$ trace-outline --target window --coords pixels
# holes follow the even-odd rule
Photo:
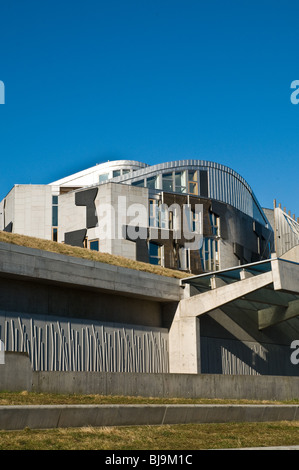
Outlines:
[[[139,181],[137,181],[132,183],[133,186],[140,187],[144,187],[144,179],[143,179]]]
[[[162,187],[163,191],[169,192],[173,192],[173,177],[172,173],[168,173],[170,174],[163,174],[162,177]]]
[[[58,196],[52,196],[52,239],[53,241],[57,241],[58,237]]]
[[[96,239],[89,240],[86,236],[83,242],[83,247],[95,251],[99,251],[99,241],[100,240]]]
[[[91,240],[88,242],[89,248],[89,249],[95,251],[99,251],[99,240]]]
[[[122,170],[122,174],[124,175],[130,173],[131,170],[127,169],[123,169],[125,170]]]
[[[156,176],[148,178],[147,179],[147,187],[150,189],[158,189],[158,177]]]
[[[114,170],[113,173],[113,178],[116,177],[120,176],[121,174],[121,170]]]
[[[175,175],[175,192],[184,193],[186,193],[186,173],[184,172],[176,172]]]
[[[58,241],[58,229],[57,227],[53,227],[52,230],[52,240],[56,242]]]
[[[200,250],[200,255],[203,269],[207,272],[216,271],[220,269],[219,256],[219,241],[212,238],[205,238],[203,242],[203,246]]]
[[[149,202],[149,226],[152,227],[158,227],[159,225],[159,212],[158,201],[154,199],[150,199]]]
[[[196,170],[192,171],[189,170],[188,173],[188,193],[191,194],[198,194],[198,179],[197,172]]]
[[[149,260],[150,264],[157,265],[161,265],[161,253],[162,247],[152,242],[149,242]]]
[[[107,181],[109,177],[109,173],[107,173],[99,175],[99,183],[101,183]]]
[[[213,213],[210,213],[210,220],[212,231],[213,236],[218,237],[220,236],[220,217]]]

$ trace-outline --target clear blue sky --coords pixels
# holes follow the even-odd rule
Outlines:
[[[0,0],[0,78],[5,84],[5,104],[0,106],[0,200],[4,197],[14,184],[45,184],[107,160],[120,159],[133,159],[151,164],[178,159],[193,158],[204,159],[224,164],[239,172],[250,184],[262,206],[272,207],[274,198],[299,218],[299,106],[290,102],[291,82],[299,79],[299,1],[231,0],[105,0]]]

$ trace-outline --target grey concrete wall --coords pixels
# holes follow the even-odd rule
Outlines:
[[[33,375],[31,364],[28,354],[24,353],[15,353],[6,351],[4,355],[4,364],[0,364],[0,391],[31,391],[32,387]]]
[[[195,398],[243,399],[272,400],[290,400],[299,398],[299,377],[263,376],[230,375],[212,374],[160,374],[120,373],[76,372],[32,372],[29,356],[25,354],[5,352],[5,365],[0,365],[0,390],[13,391],[20,391],[25,390],[43,393],[88,394],[154,397]]]
[[[84,393],[89,394],[158,397],[203,398],[269,400],[290,400],[299,398],[299,377],[259,376],[208,374],[148,374],[88,373],[34,372],[33,379],[33,390],[41,392],[58,393]]]
[[[52,188],[47,185],[15,185],[6,197],[4,212],[4,229],[9,223],[13,222],[13,232],[24,235],[37,237],[50,240],[52,239]]]
[[[222,374],[277,375],[294,376],[299,375],[299,367],[291,362],[290,357],[293,350],[289,347],[293,341],[299,338],[299,317],[269,327],[263,330],[258,330],[258,319],[257,312],[249,311],[228,305],[219,310],[200,316],[201,348],[201,373]]]

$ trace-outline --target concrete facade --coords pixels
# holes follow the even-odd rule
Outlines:
[[[44,185],[16,185],[1,203],[0,208],[0,212],[1,230],[17,233],[23,235],[30,236],[50,240],[52,239],[52,191],[51,187]]]
[[[297,284],[298,264],[275,259],[218,273],[215,280],[214,274],[190,277],[180,281],[176,279],[17,246],[0,243],[0,339],[4,342],[6,351],[28,352],[33,371],[97,372],[199,374],[298,376],[298,365],[291,362],[291,343],[299,337],[298,311],[294,308],[298,293],[287,290],[289,276]],[[272,312],[267,309],[276,308],[280,302],[282,310],[281,316],[277,321],[277,311]]]
[[[281,401],[297,399],[299,392],[299,377],[235,375],[209,374],[129,373],[94,372],[33,371],[28,353],[18,353],[6,352],[4,365],[0,364],[0,390],[9,391],[24,391],[40,393],[71,394],[95,394],[107,396],[130,396],[178,398],[204,398],[227,399],[270,400]]]
[[[26,248],[0,243],[0,337],[8,351],[29,353],[34,371],[173,373],[196,374],[277,375],[298,376],[298,367],[290,361],[290,344],[299,337],[299,279],[297,250],[299,242],[298,223],[276,207],[272,210],[263,210],[247,182],[234,171],[222,165],[200,160],[182,160],[152,166],[130,161],[108,162],[47,185],[16,185],[0,204],[0,230],[33,236],[183,271],[187,277],[181,282],[176,279]]]
[[[124,160],[107,163],[95,166],[46,185],[16,185],[0,204],[0,229],[16,233],[29,235],[118,255],[137,260],[197,274],[217,270],[270,258],[274,249],[274,230],[249,185],[242,177],[228,167],[203,160],[182,160],[151,166],[144,163]],[[144,209],[137,219],[133,209],[137,204]],[[190,234],[196,242],[190,247]],[[188,220],[184,227],[183,219]]]

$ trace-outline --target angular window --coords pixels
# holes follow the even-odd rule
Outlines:
[[[123,169],[122,172],[123,175],[130,173],[131,170],[127,169]]]
[[[113,173],[113,178],[116,177],[120,176],[121,174],[121,170],[114,170]]]

